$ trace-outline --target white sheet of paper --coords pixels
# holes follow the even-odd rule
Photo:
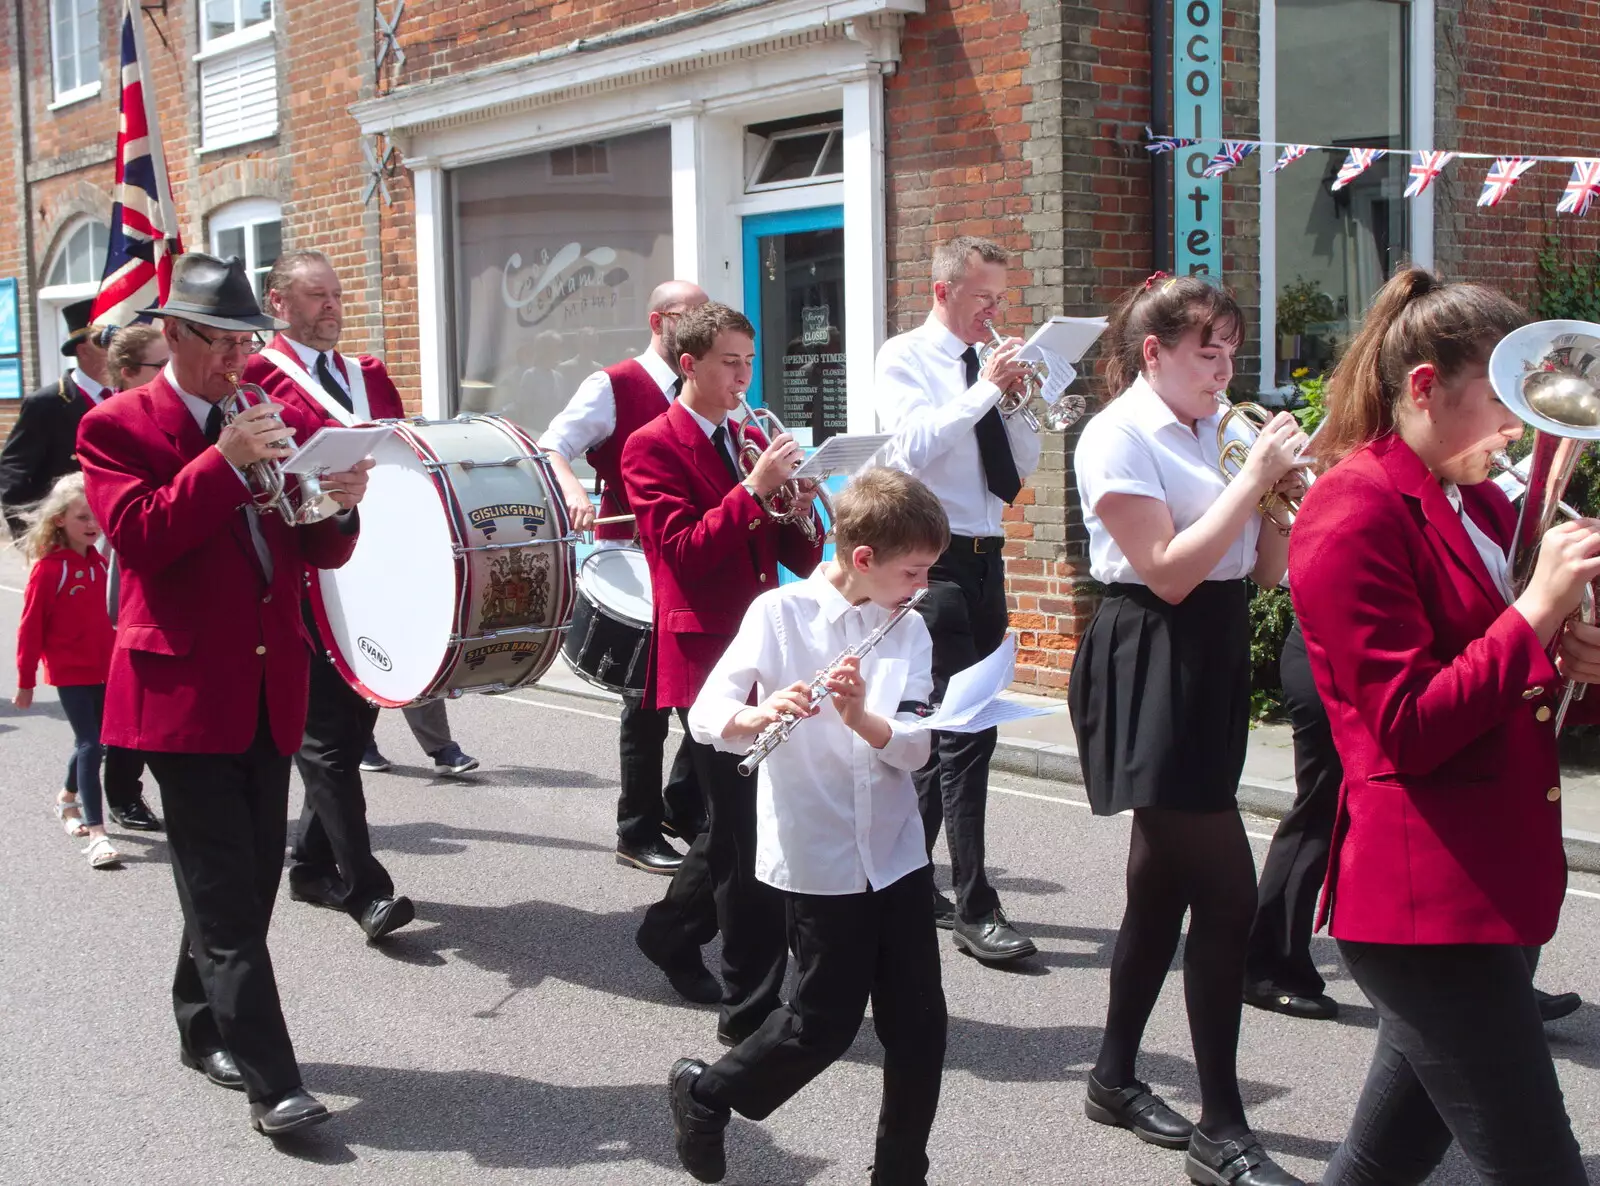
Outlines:
[[[1000,698],[1003,691],[1013,682],[1016,647],[1015,635],[1008,634],[1003,644],[988,657],[952,676],[941,704],[935,712],[909,726],[913,729],[965,733],[974,733],[1007,721],[1053,714],[1061,708],[1028,705]]]
[[[1109,325],[1105,318],[1082,318],[1055,316],[1042,323],[1025,344],[1019,356],[1025,360],[1054,355],[1071,364],[1077,363]]]
[[[371,454],[372,450],[394,431],[388,425],[353,428],[322,427],[282,464],[286,472],[296,474],[319,474],[345,471]]]
[[[1049,715],[1065,710],[1066,704],[1055,707],[1029,705],[1017,701],[1001,698],[992,701],[959,725],[943,727],[944,731],[959,733],[975,733],[1011,721]]]
[[[841,434],[829,438],[792,474],[795,479],[818,481],[837,475],[853,474],[873,458],[890,438],[890,434]]]

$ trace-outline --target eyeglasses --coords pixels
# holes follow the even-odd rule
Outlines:
[[[125,369],[133,369],[137,370],[150,369],[160,369],[166,366],[168,360],[164,360],[157,362],[141,362],[133,364]]]
[[[184,323],[186,330],[193,336],[206,344],[211,354],[221,356],[234,352],[252,352],[260,349],[263,343],[259,335],[251,334],[244,337],[209,337],[201,332],[192,324]]]

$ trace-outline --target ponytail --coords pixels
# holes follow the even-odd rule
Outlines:
[[[1424,362],[1436,366],[1442,379],[1449,381],[1470,365],[1485,363],[1499,339],[1529,320],[1523,310],[1502,293],[1477,284],[1442,282],[1428,270],[1408,265],[1397,272],[1376,295],[1361,327],[1327,381],[1327,415],[1316,437],[1315,456],[1319,473],[1392,431],[1410,371]]]
[[[1115,398],[1132,385],[1144,369],[1143,344],[1153,334],[1164,347],[1172,349],[1190,329],[1200,329],[1205,345],[1219,339],[1239,346],[1244,336],[1244,316],[1234,297],[1224,289],[1195,276],[1171,277],[1160,271],[1119,300],[1109,320],[1101,371],[1107,399]]]

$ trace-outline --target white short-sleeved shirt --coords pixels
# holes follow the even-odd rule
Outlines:
[[[1090,544],[1091,576],[1103,583],[1144,584],[1097,514],[1098,503],[1107,495],[1119,493],[1151,497],[1167,504],[1177,533],[1194,524],[1225,490],[1226,483],[1218,467],[1219,453],[1217,429],[1223,410],[1198,420],[1193,430],[1183,425],[1143,376],[1092,418],[1082,433],[1074,455],[1075,474]],[[1259,514],[1251,516],[1244,531],[1207,576],[1207,580],[1237,580],[1248,576],[1255,567],[1261,520]],[[1245,442],[1242,431],[1228,433]]]

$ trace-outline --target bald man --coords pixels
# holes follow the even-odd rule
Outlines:
[[[590,374],[538,441],[557,475],[575,530],[595,530],[599,548],[626,546],[634,539],[633,523],[595,526],[596,515],[586,491],[569,463],[582,452],[602,483],[601,516],[631,514],[622,478],[621,457],[629,436],[667,410],[682,386],[677,367],[676,323],[684,313],[707,302],[707,293],[688,281],[668,281],[654,289],[648,302],[650,345],[641,355]],[[664,838],[667,829],[690,843],[704,826],[704,808],[685,747],[680,745],[665,792],[662,787],[662,765],[670,712],[645,707],[638,698],[625,695],[621,719],[617,863],[670,877],[682,862],[681,854]]]

